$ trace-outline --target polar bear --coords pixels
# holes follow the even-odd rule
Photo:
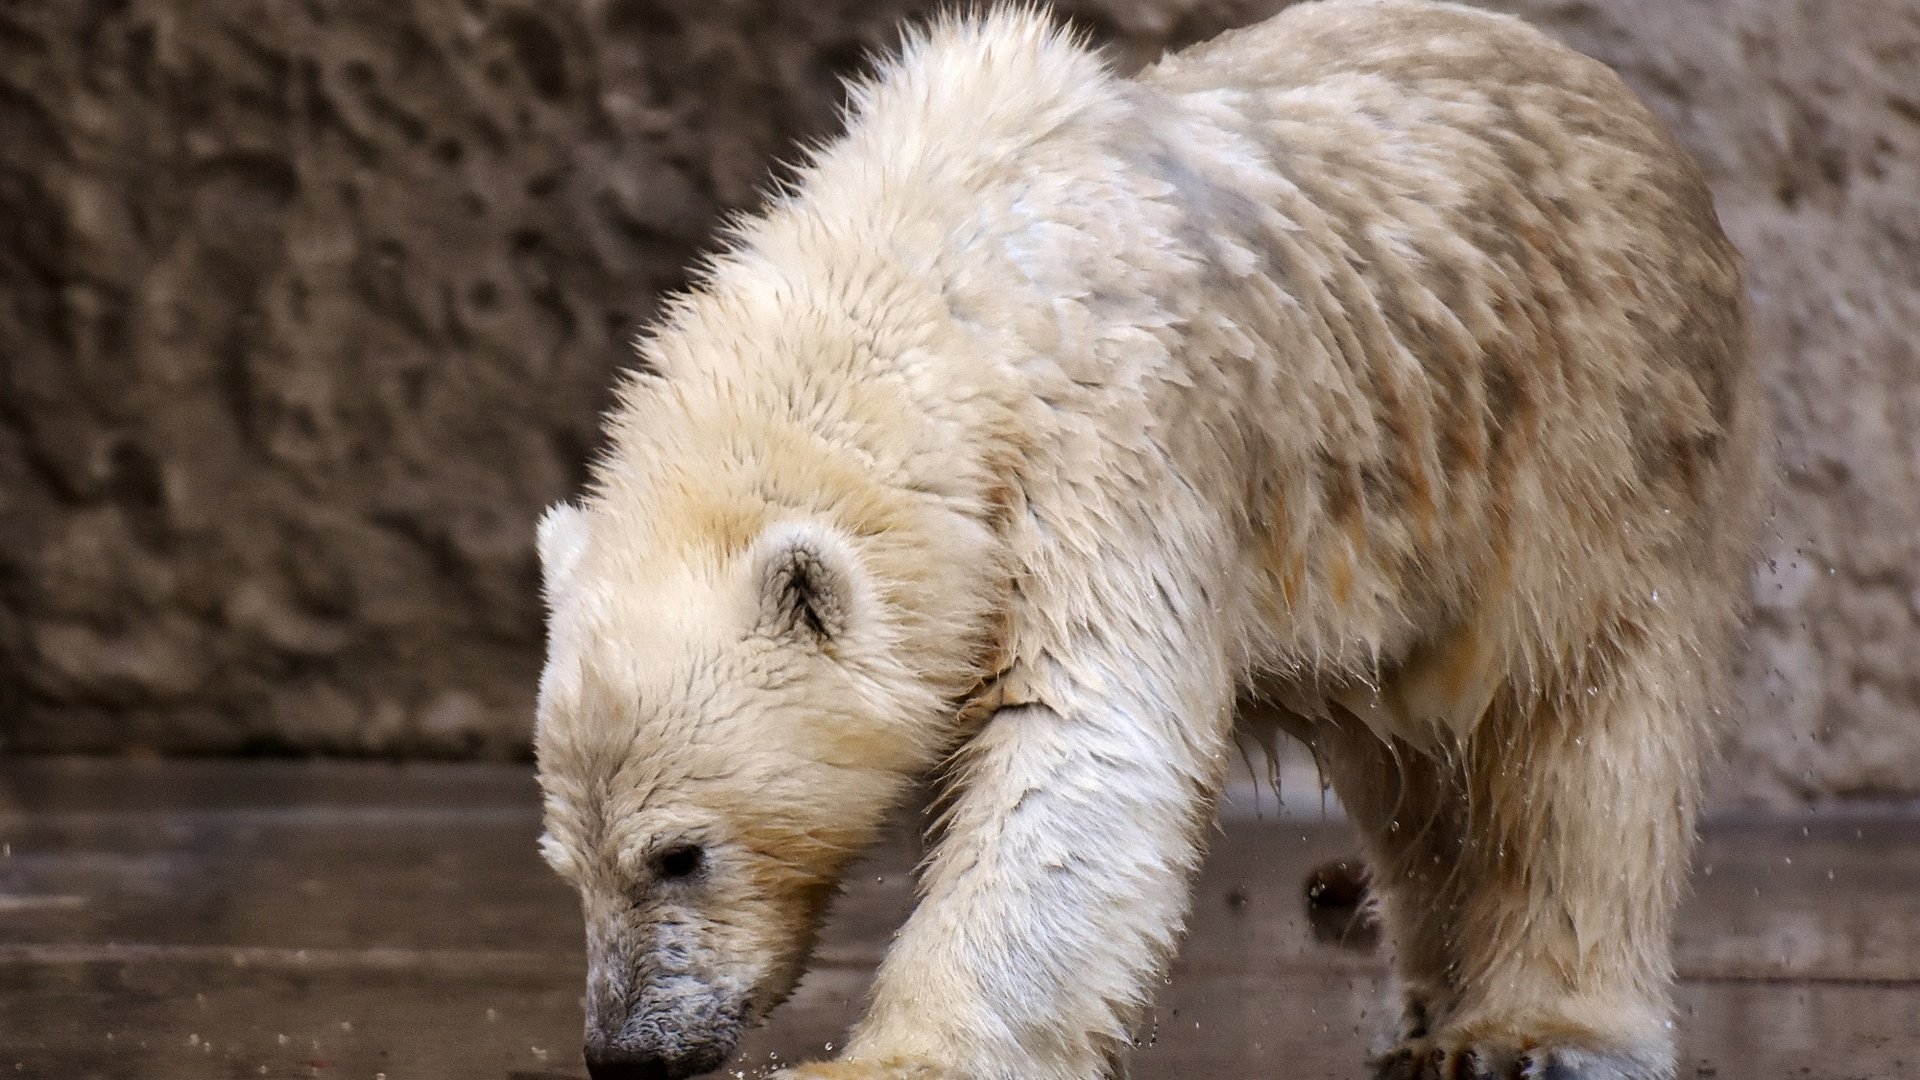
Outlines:
[[[877,973],[870,1006],[840,1057],[786,1074],[812,1080],[1076,1080],[1115,1075],[1182,927],[1191,879],[1234,751],[1236,702],[1309,742],[1364,838],[1395,957],[1398,1025],[1373,1065],[1379,1077],[1665,1078],[1674,1072],[1668,932],[1690,847],[1699,770],[1737,621],[1761,462],[1761,416],[1746,359],[1741,273],[1695,166],[1612,73],[1510,18],[1419,0],[1323,0],[1169,57],[1130,80],[1029,8],[938,21],[851,93],[847,132],[818,150],[661,318],[620,390],[588,492],[544,517],[538,538],[551,617],[536,736],[551,863],[582,895],[590,965],[586,1057],[593,1078],[685,1077],[720,1065],[742,1031],[790,992],[839,876],[921,776],[948,786],[918,905]]]

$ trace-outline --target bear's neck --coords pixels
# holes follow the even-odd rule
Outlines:
[[[1078,129],[1112,127],[1128,106],[1096,59],[1049,38],[1029,53],[993,54],[994,62],[1034,66],[1019,79],[985,78],[981,63],[955,63],[955,78],[931,78],[924,93],[904,84],[875,88],[845,137],[823,150],[766,213],[743,224],[700,288],[675,304],[643,352],[660,379],[635,381],[624,398],[620,439],[648,443],[614,460],[649,460],[682,497],[710,504],[695,518],[713,521],[737,543],[782,516],[809,515],[836,525],[855,539],[880,592],[901,619],[903,653],[942,699],[956,699],[992,672],[1011,573],[1003,535],[1043,407],[1023,384],[1017,358],[1046,350],[1032,339],[1053,332],[1052,282],[1022,280],[1024,260],[1069,261],[1034,247],[1078,242],[1030,215],[1061,193],[1035,198],[1030,173]]]
[[[810,275],[749,256],[733,256],[701,291],[687,298],[643,349],[655,376],[637,377],[624,391],[613,429],[616,451],[605,460],[629,472],[615,486],[646,493],[622,502],[646,508],[651,521],[629,521],[655,544],[740,553],[768,526],[800,517],[831,524],[853,540],[866,573],[895,619],[902,667],[919,675],[921,708],[958,700],[982,678],[994,645],[994,616],[1003,603],[1006,578],[1000,538],[1008,481],[1006,422],[977,343],[940,308],[937,295],[866,252],[852,251]],[[855,275],[858,288],[841,283],[842,274]]]

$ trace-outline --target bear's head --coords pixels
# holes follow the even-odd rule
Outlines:
[[[791,992],[824,909],[851,857],[869,841],[911,769],[899,688],[913,681],[891,659],[889,624],[847,535],[810,519],[756,526],[735,545],[677,545],[645,526],[628,529],[608,511],[560,505],[542,519],[539,543],[550,613],[547,664],[541,681],[536,743],[546,813],[545,858],[581,893],[588,943],[586,1056],[593,1077],[682,1077],[716,1068],[731,1052],[744,1028]]]

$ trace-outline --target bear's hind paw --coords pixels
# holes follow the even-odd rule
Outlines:
[[[1443,1039],[1425,1038],[1406,1042],[1375,1060],[1374,1080],[1671,1080],[1672,1067],[1663,1054],[1641,1054],[1625,1051],[1535,1044],[1530,1040],[1482,1040],[1471,1042],[1449,1042]]]

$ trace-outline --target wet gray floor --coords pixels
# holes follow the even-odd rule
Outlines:
[[[487,766],[30,760],[0,765],[0,1076],[190,1080],[251,1077],[526,1080],[585,1077],[579,1056],[581,941],[573,897],[535,858],[536,798],[527,769]],[[1684,1080],[1855,1080],[1920,1076],[1920,813],[1865,811],[1793,817],[1726,819],[1711,824],[1678,939]],[[1135,1078],[1356,1078],[1377,1022],[1384,966],[1376,952],[1315,937],[1302,893],[1312,868],[1353,851],[1344,825],[1313,806],[1275,813],[1269,796],[1264,819],[1232,806],[1198,890],[1191,934],[1133,1068]],[[803,988],[724,1072],[757,1076],[769,1063],[822,1055],[856,1013],[871,969],[909,901],[911,845],[903,834],[856,873]]]

